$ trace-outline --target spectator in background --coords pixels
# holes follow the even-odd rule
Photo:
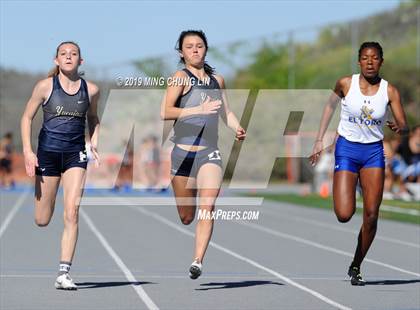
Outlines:
[[[407,183],[411,182],[416,183],[420,183],[420,124],[413,127],[409,136],[403,138],[397,149],[397,153],[391,163],[392,172],[397,178],[399,182],[399,190],[398,197],[405,201],[411,201],[413,197],[410,193],[407,187]],[[417,191],[414,195],[417,201],[420,197],[420,193]]]
[[[117,178],[114,190],[118,190],[122,188],[126,190],[128,190],[132,187],[133,165],[134,148],[131,138],[129,141],[125,140],[123,142],[123,146],[126,147],[126,150],[121,163],[119,174]]]
[[[314,178],[315,184],[315,188],[316,192],[320,194],[324,198],[330,195],[332,187],[333,176],[334,170],[334,161],[333,146],[326,148],[326,150],[321,156],[318,163],[314,169],[315,173]]]
[[[13,146],[13,136],[11,132],[7,132],[3,137],[0,142],[0,187],[8,187],[13,188],[15,184],[13,179],[12,168],[12,156],[14,147]]]
[[[148,189],[153,189],[157,187],[159,182],[160,170],[160,148],[157,142],[157,137],[151,135],[150,137],[146,138],[142,148],[143,154],[143,158],[144,170],[146,178],[146,185]]]
[[[396,148],[398,147],[398,139],[394,138],[385,138],[383,142],[384,147],[385,159],[386,157],[385,164],[385,176],[384,187],[383,200],[394,200],[393,186],[395,177],[392,171],[392,163],[394,160],[396,152]]]

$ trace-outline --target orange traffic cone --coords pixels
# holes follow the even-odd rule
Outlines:
[[[329,186],[328,182],[323,182],[325,183],[322,183],[320,187],[319,194],[322,198],[327,198],[329,195]]]

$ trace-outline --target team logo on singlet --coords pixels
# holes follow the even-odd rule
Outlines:
[[[359,116],[360,117],[350,116],[349,117],[349,122],[351,123],[355,123],[360,125],[364,125],[369,127],[372,126],[380,126],[381,124],[381,120],[374,119],[372,116],[374,109],[372,109],[365,105],[364,104],[360,110],[361,112]]]
[[[202,92],[200,94],[202,104],[205,100],[206,100],[208,95],[206,94],[208,93]]]
[[[78,111],[66,111],[64,110],[64,106],[57,106],[56,109],[56,116],[66,116],[83,117],[84,115],[84,114]]]
[[[79,154],[79,163],[82,163],[87,161],[87,156],[86,151],[80,151]]]
[[[208,157],[210,161],[215,160],[221,160],[221,158],[220,151],[218,150],[214,151],[212,153],[208,154]]]
[[[368,120],[372,120],[373,118],[372,119],[372,114],[374,111],[373,109],[369,109],[366,105],[362,106],[361,111],[360,118],[366,120],[366,119]]]

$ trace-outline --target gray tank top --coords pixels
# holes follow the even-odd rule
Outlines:
[[[174,126],[174,135],[170,140],[177,144],[196,145],[210,147],[217,147],[218,137],[218,123],[220,112],[224,107],[221,107],[218,113],[209,115],[197,115],[176,119]],[[199,79],[187,69],[183,69],[188,75],[192,85],[189,91],[185,94],[179,97],[175,106],[181,108],[189,108],[201,105],[209,96],[213,100],[222,100],[222,95],[220,86],[216,79],[211,74],[208,83],[205,83]]]

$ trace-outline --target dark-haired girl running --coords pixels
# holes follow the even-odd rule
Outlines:
[[[185,65],[184,69],[176,72],[172,79],[172,83],[168,86],[165,100],[162,109],[162,119],[167,120],[175,120],[173,141],[175,145],[171,155],[171,162],[172,186],[174,191],[179,216],[183,224],[187,225],[191,223],[195,217],[197,200],[201,214],[210,214],[214,209],[216,199],[219,193],[222,180],[222,157],[218,148],[218,121],[220,116],[224,121],[234,132],[237,140],[243,140],[246,134],[233,112],[229,109],[224,91],[225,84],[222,76],[215,74],[214,69],[205,62],[208,46],[206,36],[202,31],[190,30],[181,32],[177,48],[181,58],[181,62]],[[198,220],[196,231],[195,250],[192,264],[189,270],[189,274],[192,279],[196,279],[201,275],[203,259],[211,237],[213,228],[213,219],[203,218]]]

